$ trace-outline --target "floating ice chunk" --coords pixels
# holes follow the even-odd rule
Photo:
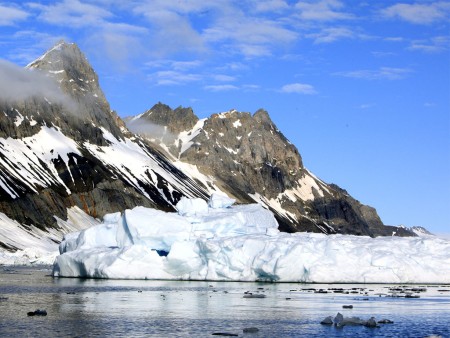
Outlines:
[[[236,200],[223,195],[217,193],[213,193],[210,198],[208,205],[209,207],[214,209],[223,208],[227,208],[231,206],[235,203]]]

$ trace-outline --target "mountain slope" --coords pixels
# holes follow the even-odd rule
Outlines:
[[[143,135],[165,148],[180,161],[196,166],[200,172],[207,176],[214,177],[214,183],[242,203],[257,202],[264,205],[275,213],[282,230],[290,232],[303,231],[365,235],[373,236],[382,235],[412,235],[411,231],[403,228],[384,226],[375,209],[362,204],[353,198],[344,190],[333,184],[327,184],[319,179],[304,167],[301,156],[295,146],[289,142],[273,122],[267,112],[261,109],[253,114],[240,112],[235,110],[213,115],[209,118],[200,120],[192,117],[192,110],[180,107],[174,110],[165,105],[158,103],[148,111],[127,120],[127,124],[132,131],[136,125],[141,126],[141,133],[146,126],[160,130],[159,137],[150,137],[144,131]],[[177,122],[176,128],[172,124],[172,120]],[[183,126],[179,121],[188,121]],[[165,115],[164,121],[159,117]],[[187,115],[184,119],[182,113]]]

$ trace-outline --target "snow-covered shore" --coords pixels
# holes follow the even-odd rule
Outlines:
[[[199,199],[184,199],[177,205],[178,213],[170,213],[139,207],[120,213],[107,215],[102,224],[66,236],[60,247],[61,255],[55,258],[54,276],[77,277],[140,279],[208,280],[337,283],[450,283],[450,241],[438,238],[426,237],[401,238],[397,237],[368,237],[303,233],[288,234],[279,232],[277,223],[272,214],[257,204],[232,206],[233,201],[215,194],[209,204]]]
[[[0,242],[12,250],[7,250],[0,247],[0,265],[52,265],[59,254],[58,244],[63,238],[64,234],[79,231],[91,227],[100,223],[99,220],[93,218],[77,207],[72,207],[67,210],[68,219],[64,220],[56,218],[58,227],[53,228],[49,228],[45,231],[34,227],[23,227],[16,221],[11,219],[4,214],[0,212],[0,224],[1,228],[0,235]]]

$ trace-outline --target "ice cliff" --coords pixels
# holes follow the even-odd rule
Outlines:
[[[66,236],[60,247],[60,255],[56,258],[53,270],[53,276],[130,279],[218,280],[225,281],[262,281],[285,282],[349,283],[450,283],[450,242],[442,239],[414,237],[405,238],[393,237],[381,237],[373,238],[361,236],[315,234],[311,233],[283,233],[278,231],[278,225],[272,213],[258,204],[246,205],[232,205],[234,201],[226,197],[213,194],[208,204],[204,200],[182,198],[177,205],[178,213],[172,213],[141,207],[105,216],[102,224]]]

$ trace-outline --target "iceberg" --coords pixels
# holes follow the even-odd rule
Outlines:
[[[420,237],[379,237],[375,238],[344,235],[331,235],[308,233],[283,233],[278,230],[278,225],[272,213],[258,204],[234,205],[231,199],[213,195],[208,203],[195,199],[182,199],[177,206],[178,213],[169,213],[149,208],[139,207],[120,213],[106,215],[102,223],[84,230],[66,235],[60,246],[60,255],[56,257],[53,268],[53,276],[70,277],[128,279],[210,280],[221,281],[251,281],[329,283],[450,283],[450,241],[438,238]]]

